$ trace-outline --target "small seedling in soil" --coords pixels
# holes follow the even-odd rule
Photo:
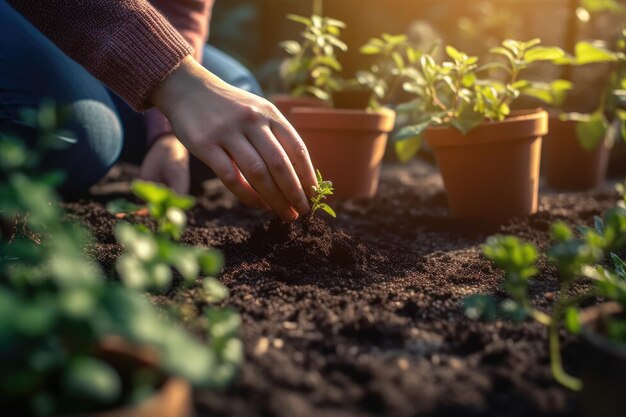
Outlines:
[[[318,186],[313,186],[313,192],[314,194],[311,198],[311,211],[310,218],[312,219],[314,215],[317,210],[321,210],[325,212],[331,216],[335,218],[336,214],[334,210],[327,204],[323,202],[328,196],[333,195],[334,190],[333,185],[331,181],[323,180],[322,176],[319,170],[316,171],[317,177]]]
[[[548,261],[558,269],[560,288],[550,312],[546,313],[532,307],[529,291],[529,282],[538,272],[537,263],[539,251],[533,244],[526,243],[513,236],[495,236],[489,238],[483,248],[483,254],[504,272],[503,288],[511,298],[502,302],[486,295],[476,295],[465,300],[466,314],[472,318],[492,319],[501,316],[518,322],[529,317],[549,328],[549,348],[552,372],[556,380],[569,389],[581,390],[582,382],[566,373],[562,366],[559,337],[559,327],[562,322],[573,335],[579,333],[581,328],[578,306],[582,301],[599,297],[617,302],[626,308],[626,264],[615,253],[626,248],[626,209],[618,206],[607,211],[603,218],[596,217],[594,227],[582,227],[576,232],[563,222],[557,222],[552,225],[551,232],[553,243],[547,251]],[[606,336],[617,342],[626,344],[626,322],[620,317],[608,319],[609,329]],[[575,283],[585,277],[594,279],[594,285],[587,293],[572,295],[570,290]],[[608,268],[601,265],[608,257],[613,261],[613,268]]]

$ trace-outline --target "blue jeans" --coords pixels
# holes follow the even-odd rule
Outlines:
[[[63,127],[73,132],[77,139],[75,143],[62,150],[48,151],[42,163],[45,170],[59,169],[66,172],[66,180],[59,190],[63,196],[75,196],[84,192],[102,177],[121,156],[126,160],[139,163],[147,150],[144,116],[136,112],[114,93],[109,90],[83,67],[71,59],[4,1],[0,0],[0,131],[16,132],[32,145],[36,142],[36,134],[18,123],[20,109],[38,107],[43,100],[52,99],[56,104],[69,110],[69,116]],[[228,83],[260,95],[261,91],[257,82],[250,72],[232,58],[207,44],[204,53],[203,66]]]

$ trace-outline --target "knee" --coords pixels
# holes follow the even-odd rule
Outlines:
[[[67,180],[61,191],[67,195],[75,195],[83,192],[103,177],[118,159],[123,147],[123,132],[120,120],[115,110],[111,107],[101,102],[93,100],[79,100],[69,105],[68,118],[62,126],[73,135],[69,138],[59,138],[69,142],[69,146],[62,152],[64,161],[63,167],[67,174]]]

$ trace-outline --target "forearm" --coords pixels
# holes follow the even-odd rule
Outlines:
[[[90,1],[72,0],[8,0],[8,2],[68,55],[78,62],[138,110],[143,110],[152,106],[149,98],[151,93],[180,63],[184,58],[192,53],[192,49],[171,24],[146,1],[138,0],[94,0]]]

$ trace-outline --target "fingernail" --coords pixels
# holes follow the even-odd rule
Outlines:
[[[284,213],[283,220],[287,222],[293,222],[297,220],[299,216],[298,213],[292,210],[289,211]]]

